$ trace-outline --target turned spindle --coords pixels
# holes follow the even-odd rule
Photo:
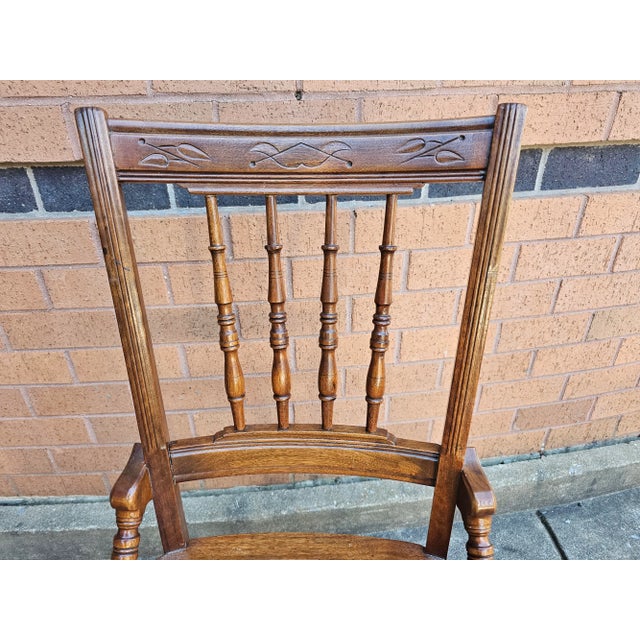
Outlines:
[[[206,206],[210,245],[209,248],[212,256],[214,279],[214,293],[218,311],[217,321],[220,327],[220,347],[224,354],[224,376],[225,388],[232,412],[234,427],[238,430],[245,430],[244,404],[245,388],[244,378],[238,354],[239,342],[236,326],[236,318],[232,308],[233,299],[227,271],[225,255],[226,248],[223,240],[222,231],[216,196],[208,195],[206,199]]]

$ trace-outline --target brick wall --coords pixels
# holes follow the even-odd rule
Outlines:
[[[0,82],[0,495],[102,494],[108,491],[137,436],[124,365],[72,117],[75,106],[97,104],[114,116],[230,122],[363,122],[491,114],[500,100],[522,101],[529,106],[525,138],[472,431],[474,444],[484,458],[529,454],[599,441],[636,437],[640,432],[640,82],[532,81],[491,82],[471,81],[72,81]],[[393,317],[384,421],[399,436],[440,438],[479,196],[476,185],[432,186],[401,200],[395,267]],[[126,193],[172,436],[208,434],[230,422],[223,387],[202,200],[175,186],[127,186]],[[382,213],[380,199],[342,200],[339,220],[341,317],[338,359],[341,366],[336,420],[361,422]],[[315,373],[320,354],[317,346],[323,205],[317,198],[279,197],[288,291],[295,420],[319,420]],[[247,381],[247,412],[249,421],[274,421],[270,384],[263,208],[259,199],[221,198],[224,230],[230,242],[230,270],[243,342],[241,350]]]

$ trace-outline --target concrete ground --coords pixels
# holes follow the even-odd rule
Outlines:
[[[487,466],[486,471],[497,496],[499,508],[494,520],[492,539],[497,559],[511,560],[576,559],[640,559],[640,441],[553,455],[535,459]],[[184,502],[191,535],[195,537],[238,532],[287,530],[292,531],[310,530],[371,535],[424,542],[432,489],[389,481],[345,479],[338,482],[308,483],[286,486],[240,488],[214,492],[191,492],[185,495]],[[0,559],[105,559],[109,558],[114,526],[114,516],[106,498],[4,500],[0,505]],[[141,558],[154,558],[162,552],[151,507],[142,526]],[[449,557],[463,559],[466,535],[460,522],[455,522]]]

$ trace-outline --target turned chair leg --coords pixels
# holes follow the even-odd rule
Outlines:
[[[496,503],[495,496],[473,448],[468,448],[466,454],[459,487],[457,504],[460,510],[468,537],[466,547],[468,560],[492,560],[494,556],[494,550],[489,538],[491,530],[492,517],[496,510]]]
[[[139,527],[143,518],[146,506],[151,499],[151,488],[148,470],[144,461],[141,445],[136,443],[133,448],[131,455],[124,470],[113,487],[110,498],[111,505],[116,511],[116,522],[118,530],[113,540],[113,550],[111,558],[115,560],[137,560],[140,540]]]
[[[113,549],[111,559],[116,560],[134,560],[138,558],[138,552],[140,539],[139,528],[143,518],[144,512],[138,511],[116,510],[116,521],[118,530],[113,539]]]
[[[494,551],[493,546],[490,542],[489,537],[491,529],[492,516],[484,517],[470,517],[464,518],[464,525],[468,535],[468,540],[466,544],[467,556],[468,560],[492,560],[494,557]]]

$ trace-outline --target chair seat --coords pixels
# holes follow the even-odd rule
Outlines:
[[[186,548],[167,553],[160,558],[166,560],[194,559],[198,560],[213,559],[229,560],[250,559],[266,560],[271,559],[309,559],[359,560],[378,559],[398,560],[403,559],[416,560],[439,559],[427,554],[421,545],[395,540],[339,534],[313,533],[260,533],[209,537],[193,539]]]

